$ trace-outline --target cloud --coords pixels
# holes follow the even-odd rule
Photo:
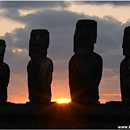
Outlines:
[[[110,101],[119,100],[121,99],[120,96],[121,98],[120,94],[121,96],[120,85],[120,79],[118,76],[112,75],[111,75],[110,71],[112,70],[108,69],[104,69],[105,72],[110,73],[109,76],[110,77],[104,77],[104,73],[101,81],[101,82],[99,86],[99,94],[100,100],[101,102]]]
[[[28,89],[27,82],[27,78],[24,73],[24,75],[15,74],[11,74],[10,82],[8,88],[8,101],[10,101],[16,103],[26,103],[28,99]]]
[[[19,14],[17,6],[16,8],[16,3],[13,4],[1,15],[14,21],[20,22],[25,24],[25,28],[18,28],[14,30],[10,33],[7,33],[0,38],[5,39],[7,46],[5,57],[5,62],[8,63],[11,69],[11,75],[22,75],[22,81],[28,80],[24,77],[28,75],[27,74],[26,67],[30,59],[28,55],[28,49],[29,43],[30,33],[32,29],[48,29],[50,36],[50,43],[48,51],[48,56],[53,60],[54,66],[54,74],[53,72],[54,87],[57,81],[59,82],[57,91],[62,86],[61,92],[63,88],[63,90],[67,87],[61,83],[66,82],[66,86],[69,82],[65,80],[68,78],[68,64],[69,60],[72,56],[74,54],[73,49],[73,37],[77,20],[82,19],[92,19],[96,20],[98,24],[97,40],[94,51],[101,55],[103,57],[103,61],[104,65],[103,66],[106,70],[103,75],[104,78],[111,78],[109,79],[103,79],[101,86],[105,86],[106,88],[101,89],[101,93],[114,91],[112,92],[115,93],[120,90],[117,83],[112,80],[115,75],[118,78],[114,81],[119,81],[119,69],[120,63],[123,58],[121,44],[122,46],[123,34],[124,28],[130,24],[129,20],[126,24],[122,24],[117,20],[110,16],[106,16],[103,18],[70,12],[66,10],[59,10],[47,9],[38,11],[22,16]],[[18,7],[22,9],[29,6],[29,4],[26,6],[23,5],[27,2],[19,4],[18,2]],[[36,8],[41,7],[40,4],[36,5],[33,3],[34,5],[30,4],[30,9],[36,7]],[[8,4],[4,3],[0,5],[5,9]],[[16,83],[11,82],[12,90],[11,92],[16,89],[12,86]],[[56,1],[54,5],[56,7],[58,3]],[[117,87],[113,88],[113,86],[114,85]],[[61,78],[61,81],[58,79]],[[23,86],[24,88],[27,86]],[[15,93],[12,94],[15,95]],[[52,88],[55,89],[57,88]]]
[[[28,47],[31,29],[47,29],[50,33],[50,45],[48,50],[48,54],[51,59],[55,61],[55,67],[58,70],[62,69],[62,71],[66,70],[67,63],[73,54],[73,37],[77,20],[82,19],[94,19],[98,22],[97,42],[95,45],[95,52],[99,53],[103,58],[105,68],[118,69],[119,67],[120,62],[123,57],[122,54],[122,49],[121,49],[123,34],[124,27],[130,23],[130,22],[129,22],[124,25],[122,24],[117,20],[112,17],[108,16],[101,18],[70,12],[63,10],[62,11],[50,10],[46,9],[48,10],[38,11],[36,13],[25,15],[27,16],[20,16],[19,14],[11,16],[10,17],[11,20],[15,20],[19,22],[25,23],[25,28],[19,28],[15,29],[12,33],[6,33],[4,37],[2,37],[6,40],[8,47],[8,48],[15,49],[21,49],[25,50],[25,48],[28,52]],[[60,66],[59,63],[60,62],[66,60],[66,65]],[[8,18],[11,12],[6,12],[4,16]],[[27,54],[25,59],[29,59]],[[13,51],[11,55],[14,55]],[[22,53],[21,53],[17,55],[22,55]],[[7,56],[7,60],[10,59]],[[59,62],[57,62],[55,60],[59,60]]]
[[[130,5],[130,1],[79,1],[81,2],[77,1],[79,2],[75,1],[74,3],[79,4],[83,5],[82,4],[97,5],[99,6],[102,5],[107,5],[107,4],[118,7],[119,6],[129,6]]]
[[[101,94],[100,97],[100,101],[101,103],[105,103],[111,101],[121,101],[121,95],[119,94]]]
[[[21,9],[25,9],[29,10],[30,9],[45,8],[60,7],[64,8],[70,5],[69,4],[68,2],[60,1],[55,2],[53,1],[37,1],[39,2],[35,1],[30,1],[32,2],[28,1],[12,1],[14,2],[10,1],[4,1],[6,2],[2,1],[0,3],[0,7],[8,10],[11,9],[15,9],[20,10]]]

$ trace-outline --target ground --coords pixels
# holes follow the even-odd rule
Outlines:
[[[29,104],[31,103],[23,104],[15,104],[11,103],[1,104],[0,107],[0,128],[50,128],[79,128],[77,129],[84,128],[84,129],[91,128],[97,128],[95,129],[102,128],[118,128],[118,126],[129,126],[130,124],[129,122],[130,118],[130,107],[128,103],[128,105],[120,103],[114,103],[110,103],[97,105],[91,106],[93,105],[83,105],[74,103],[62,104],[52,103],[44,105],[38,104]]]

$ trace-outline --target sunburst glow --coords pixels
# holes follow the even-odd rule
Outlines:
[[[62,103],[68,103],[72,101],[70,99],[60,98],[62,99],[58,99],[57,102],[57,103],[61,104]]]

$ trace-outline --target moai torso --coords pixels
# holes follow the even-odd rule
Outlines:
[[[72,101],[78,102],[82,102],[84,103],[88,100],[93,100],[98,101],[99,97],[98,87],[101,79],[102,73],[102,60],[101,56],[93,52],[94,46],[95,41],[96,43],[96,33],[97,25],[96,21],[92,20],[79,20],[77,23],[74,38],[74,51],[75,53],[70,60],[69,65],[69,81],[71,97]]]
[[[122,97],[121,95],[122,101],[127,102],[127,101],[130,102],[130,27],[126,27],[124,31],[123,46],[122,44],[123,50],[123,54],[125,57],[123,61],[121,62],[120,67],[120,79],[121,91]]]
[[[33,30],[31,33],[30,43],[29,48],[29,55],[31,58],[31,59],[28,64],[27,68],[28,74],[28,78],[29,96],[30,102],[50,102],[51,100],[51,83],[52,79],[53,65],[52,60],[47,57],[47,49],[49,45],[49,34],[47,30]]]
[[[6,102],[7,100],[7,89],[9,81],[10,75],[10,70],[8,65],[7,64],[3,62],[5,50],[6,44],[5,46],[5,41],[4,40],[0,40],[0,102]]]

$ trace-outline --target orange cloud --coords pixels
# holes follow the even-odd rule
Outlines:
[[[121,94],[100,94],[100,99],[98,100],[102,103],[104,103],[108,101],[121,101]]]

